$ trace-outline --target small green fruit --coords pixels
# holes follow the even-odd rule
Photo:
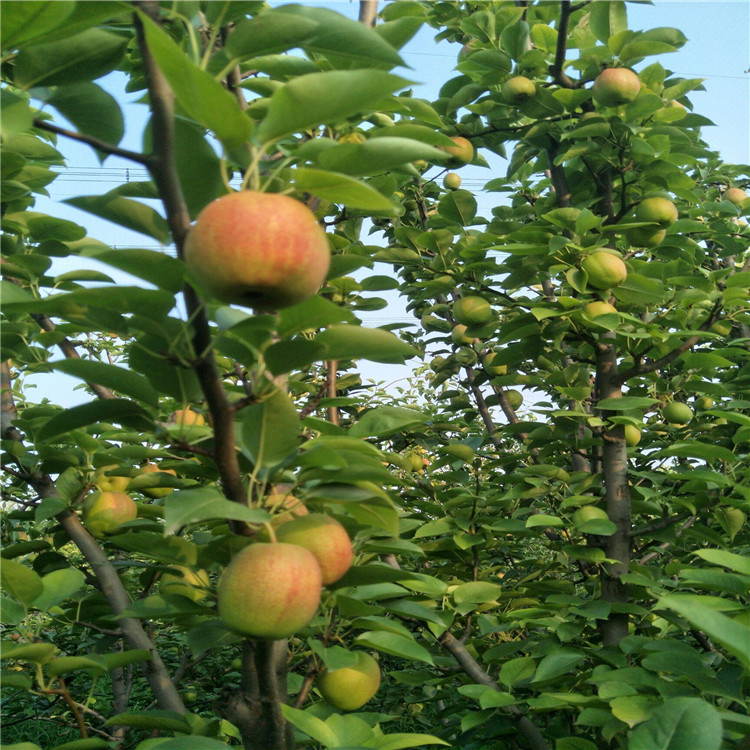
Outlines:
[[[518,391],[513,389],[505,391],[505,395],[508,402],[511,407],[516,411],[523,403],[523,395]]]
[[[608,514],[605,510],[593,505],[585,505],[574,512],[573,517],[574,524],[577,526],[581,526],[588,522],[596,520],[609,520]]]
[[[627,447],[635,447],[640,442],[642,433],[640,429],[639,429],[633,425],[625,425],[624,428],[625,441]]]
[[[667,423],[674,425],[683,426],[692,420],[693,416],[693,411],[687,404],[677,401],[673,401],[662,407],[662,414]]]
[[[453,316],[456,322],[467,326],[478,325],[482,325],[490,321],[492,317],[492,309],[490,303],[481,297],[477,296],[468,296],[460,298],[456,301],[453,307]]]
[[[617,314],[616,308],[612,305],[604,301],[594,301],[587,303],[584,307],[584,312],[591,318],[595,318],[602,315]]]
[[[738,206],[748,199],[748,194],[742,189],[732,187],[726,190],[723,195],[722,198]]]
[[[462,178],[456,173],[450,172],[445,175],[443,182],[443,186],[447,189],[453,190],[457,190],[461,186],[462,182]]]
[[[366,704],[375,694],[380,686],[381,674],[377,661],[366,652],[357,652],[357,663],[351,667],[347,667],[325,672],[318,678],[317,685],[320,692],[326,701],[335,708],[345,711],[354,711]]]
[[[646,248],[656,247],[666,238],[666,229],[659,229],[655,230],[648,227],[640,227],[626,231],[626,237],[630,245]]]
[[[474,339],[466,334],[467,326],[465,325],[459,324],[452,329],[451,338],[454,344],[458,346],[471,344]]]
[[[507,374],[508,366],[504,364],[493,364],[499,354],[496,352],[489,352],[484,356],[482,361],[485,371],[489,374],[495,376],[499,376]]]
[[[94,537],[101,538],[115,533],[122,524],[137,519],[137,505],[129,496],[121,492],[100,492],[89,496],[83,505],[84,522],[87,529]]]
[[[622,260],[617,256],[611,253],[601,251],[597,251],[582,260],[581,267],[588,275],[588,283],[596,289],[605,289],[617,286],[625,281],[627,277],[627,268]]]
[[[679,214],[677,207],[668,199],[660,197],[651,197],[641,201],[638,205],[635,212],[635,216],[638,221],[649,222],[658,224],[663,228],[669,227],[677,221]]]
[[[536,86],[530,79],[524,76],[515,76],[506,81],[502,86],[501,93],[504,100],[509,103],[516,104],[532,97],[536,94]]]

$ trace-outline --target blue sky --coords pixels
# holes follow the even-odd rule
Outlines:
[[[750,73],[746,72],[750,66],[750,4],[746,0],[690,2],[679,0],[657,0],[654,4],[628,3],[629,26],[635,30],[674,25],[687,36],[688,42],[682,50],[656,58],[669,70],[688,78],[705,78],[706,92],[696,92],[690,95],[695,111],[710,118],[717,126],[703,130],[703,137],[727,162],[750,164]],[[128,179],[132,181],[146,179],[145,169],[110,156],[101,168],[92,150],[85,146],[61,138],[57,146],[68,159],[68,171],[50,186],[50,199],[38,199],[36,210],[71,219],[85,226],[91,236],[116,246],[156,247],[151,239],[100,220],[59,202],[71,196],[103,193]],[[453,75],[459,45],[434,41],[434,30],[425,27],[401,52],[410,69],[396,71],[417,83],[414,95],[433,100],[440,86]],[[147,110],[133,102],[139,95],[126,95],[122,90],[122,76],[111,76],[103,82],[120,102],[126,116],[126,133],[122,147],[139,150]],[[497,194],[481,193],[482,185],[503,167],[502,160],[494,158],[491,170],[468,167],[463,169],[464,187],[478,193],[480,213],[488,212],[497,200]],[[394,299],[388,308],[368,315],[365,323],[373,325],[412,320],[401,300]],[[363,363],[363,376],[388,382],[407,376],[410,368]],[[66,387],[76,383],[65,376],[55,374],[54,400],[68,406],[88,400],[82,392],[70,393]],[[329,7],[355,19],[358,11],[358,2],[309,3]],[[55,263],[52,270],[58,273],[78,266],[78,261],[67,259]],[[52,385],[46,376],[36,380],[40,385],[39,397]],[[108,274],[113,269],[101,267]]]

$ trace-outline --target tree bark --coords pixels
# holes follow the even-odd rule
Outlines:
[[[627,604],[628,598],[626,586],[620,577],[628,571],[631,553],[631,505],[628,479],[626,446],[623,425],[607,427],[603,434],[602,465],[604,476],[606,512],[617,528],[615,534],[603,538],[601,545],[606,557],[618,562],[603,566],[601,577],[601,598],[612,605],[613,610],[601,626],[604,646],[616,646],[628,633],[628,614],[617,610],[617,605]],[[596,391],[597,401],[623,397],[618,375],[614,332],[607,332],[601,336],[597,345],[596,364]],[[605,420],[614,413],[602,409],[601,416]]]

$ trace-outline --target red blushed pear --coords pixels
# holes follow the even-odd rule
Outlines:
[[[641,86],[637,75],[631,70],[624,68],[608,68],[603,71],[597,77],[591,90],[594,100],[598,103],[605,106],[616,106],[633,101],[638,94]]]
[[[313,513],[284,524],[277,529],[276,534],[278,542],[302,546],[311,552],[317,561],[322,573],[322,583],[327,585],[340,579],[350,567],[353,559],[353,552],[351,542],[345,528],[335,519],[322,513]]]
[[[203,209],[188,235],[184,250],[184,258],[193,278],[219,300],[261,310],[274,310],[293,305],[315,294],[325,280],[330,262],[330,252],[327,237],[313,213],[302,203],[288,196],[276,194],[241,191],[218,198]]]
[[[322,586],[322,573],[314,555],[306,549],[297,545],[282,543],[254,543],[240,551],[228,565],[219,581],[217,590],[219,615],[230,630],[252,638],[275,640],[286,638],[306,626],[316,613],[319,604]]]

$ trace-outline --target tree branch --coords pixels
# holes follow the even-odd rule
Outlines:
[[[33,123],[33,127],[67,137],[86,144],[104,153],[121,157],[147,166],[150,160],[150,156],[120,148],[94,137],[79,132],[66,129],[60,127],[41,119],[34,119]]]
[[[375,27],[378,9],[378,0],[360,0],[358,21],[371,28]]]
[[[554,63],[550,67],[550,73],[554,80],[560,85],[566,88],[580,88],[582,82],[577,82],[570,78],[563,70],[567,48],[567,41],[570,15],[572,11],[570,4],[570,0],[562,0],[561,5],[559,21],[557,27],[557,44]]]
[[[174,95],[152,56],[146,43],[142,23],[136,13],[134,22],[152,109],[153,154],[148,166],[162,200],[170,229],[179,257],[183,257],[184,244],[190,225],[190,218],[177,172],[174,149]],[[188,314],[193,326],[193,345],[198,358],[195,369],[212,416],[215,449],[214,456],[222,481],[223,490],[227,497],[237,503],[246,504],[246,497],[235,449],[234,432],[234,413],[227,399],[213,354],[211,334],[204,307],[196,292],[190,285],[186,285],[183,293]],[[134,4],[158,23],[159,17],[158,2],[143,0]],[[241,533],[243,525],[233,524],[233,528]]]
[[[447,630],[438,640],[441,644],[456,660],[459,665],[468,676],[478,684],[487,686],[496,691],[501,692],[498,685],[482,668],[467,649],[465,645],[458,640]],[[550,750],[550,746],[546,742],[538,728],[515,706],[511,706],[506,709],[514,720],[519,733],[523,736],[532,750]]]

